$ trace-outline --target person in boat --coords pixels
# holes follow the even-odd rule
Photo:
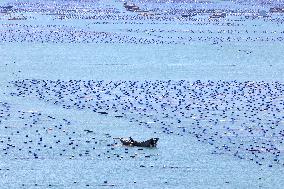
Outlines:
[[[150,147],[154,147],[155,146],[155,142],[153,138],[151,138],[150,141]]]
[[[129,140],[131,143],[134,143],[134,140],[130,135]]]

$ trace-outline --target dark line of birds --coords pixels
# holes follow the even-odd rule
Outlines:
[[[160,30],[149,30],[149,32],[144,32],[137,30],[127,30],[126,34],[114,32],[99,32],[83,30],[70,29],[63,29],[59,26],[28,26],[9,24],[11,25],[2,25],[5,30],[0,33],[0,39],[2,43],[9,42],[56,43],[122,43],[145,44],[188,44],[194,42],[216,43],[231,42],[281,42],[284,40],[283,35],[283,30],[272,34],[268,31],[264,31],[258,35],[253,32],[253,35],[236,35],[231,32],[211,31],[205,36],[204,31],[195,31],[191,30],[191,33],[182,31],[181,32],[175,31],[157,32]],[[237,31],[237,33],[242,33],[242,31]],[[177,36],[178,33],[181,34]]]

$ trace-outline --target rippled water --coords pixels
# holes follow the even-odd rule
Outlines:
[[[105,181],[123,188],[135,187],[140,188],[150,187],[157,188],[205,188],[234,187],[238,188],[253,187],[270,187],[272,182],[276,188],[281,188],[283,167],[270,168],[266,167],[260,167],[248,161],[236,159],[227,155],[212,155],[210,146],[199,143],[191,137],[169,136],[165,134],[159,134],[160,140],[157,149],[153,149],[150,153],[159,154],[156,160],[110,160],[98,159],[90,157],[86,159],[62,160],[55,157],[47,160],[14,160],[2,158],[2,179],[6,188],[19,188],[23,184],[23,188],[41,187],[45,188],[51,185],[57,188],[73,188],[84,187],[88,184],[96,187]],[[198,79],[231,80],[238,78],[238,80],[283,80],[281,62],[275,62],[272,66],[264,61],[259,61],[262,65],[249,63],[231,61],[225,62],[213,55],[219,51],[209,47],[203,54],[204,48],[192,47],[150,47],[146,46],[138,47],[120,46],[117,52],[112,45],[89,45],[87,49],[84,45],[75,45],[67,48],[53,45],[2,45],[1,51],[6,55],[2,58],[1,71],[2,92],[8,90],[4,87],[8,81],[15,79],[34,78],[58,80],[62,79],[66,80],[71,79],[137,80],[152,79],[183,79],[194,80]],[[103,117],[93,113],[59,109],[51,105],[47,105],[36,100],[11,97],[1,93],[2,99],[13,105],[17,109],[26,111],[31,110],[48,113],[59,118],[67,118],[75,122],[76,129],[89,128],[99,133],[110,133],[113,137],[130,136],[140,139],[148,138],[153,136],[153,131],[130,123],[126,120],[120,120],[110,117]],[[232,57],[224,52],[223,60]],[[254,58],[264,60],[264,56]],[[262,50],[256,49],[255,55]],[[118,152],[123,153],[123,146]],[[204,62],[211,59],[211,63]]]
[[[197,44],[190,46],[174,46],[140,45],[119,45],[95,44],[75,44],[71,45],[61,44],[57,45],[53,44],[1,44],[2,61],[8,63],[8,66],[2,65],[2,70],[12,70],[16,71],[21,70],[19,78],[67,79],[81,79],[132,80],[159,79],[163,80],[172,79],[176,80],[185,79],[194,81],[199,79],[206,80],[236,80],[244,81],[248,80],[265,81],[283,81],[283,65],[281,60],[284,44],[255,45],[254,46],[238,44],[224,44],[222,48],[211,46],[204,44]],[[239,52],[238,50],[245,50],[252,51],[252,53]]]
[[[104,187],[127,188],[281,188],[284,182],[283,175],[284,167],[280,165],[271,167],[259,165],[247,160],[242,160],[229,154],[212,154],[213,147],[198,141],[192,136],[181,136],[164,133],[156,128],[147,128],[123,118],[119,119],[109,115],[103,116],[88,110],[64,109],[54,104],[43,101],[28,95],[24,98],[8,95],[13,90],[9,82],[23,79],[66,80],[102,80],[109,81],[128,80],[149,81],[160,80],[184,80],[191,81],[202,80],[249,81],[284,82],[284,70],[283,57],[284,47],[283,42],[251,43],[224,43],[217,45],[196,42],[188,45],[176,44],[165,45],[121,44],[92,44],[80,43],[76,44],[30,43],[0,43],[1,62],[0,67],[0,102],[7,102],[10,106],[10,117],[5,118],[1,116],[0,140],[5,140],[9,145],[8,136],[15,138],[14,144],[22,144],[26,139],[25,135],[33,136],[27,140],[37,140],[36,129],[38,127],[46,139],[52,141],[52,136],[45,134],[45,128],[52,127],[55,132],[54,126],[62,123],[63,119],[70,120],[71,124],[65,128],[71,132],[68,136],[60,132],[56,133],[57,138],[68,141],[69,136],[79,141],[84,141],[94,136],[100,142],[97,146],[97,150],[88,155],[81,157],[77,155],[88,148],[88,144],[78,142],[79,147],[74,150],[68,148],[64,157],[58,155],[65,145],[57,147],[53,142],[53,150],[45,151],[43,147],[39,147],[45,154],[42,158],[36,159],[25,156],[30,148],[22,147],[27,151],[19,152],[12,152],[5,156],[3,148],[7,148],[6,144],[0,143],[1,149],[0,174],[1,188],[100,188]],[[107,144],[116,142],[112,138],[129,136],[141,140],[153,137],[160,137],[158,148],[139,150],[135,148],[128,148],[129,152],[125,154],[125,148],[118,143],[113,152]],[[22,111],[29,115],[33,112],[42,114],[36,127],[30,128],[23,128],[24,124],[33,120],[28,116],[24,119],[20,118]],[[85,129],[94,130],[94,135],[84,133]],[[117,29],[130,29],[125,25],[119,25]],[[16,129],[23,131],[23,135],[16,135]],[[48,120],[47,115],[53,116],[55,120]],[[113,27],[106,26],[106,31]],[[265,30],[270,27],[264,24]],[[79,20],[75,25],[81,25]],[[136,154],[135,158],[128,157]],[[255,20],[254,23],[263,22]],[[144,157],[149,154],[151,158]],[[31,145],[33,150],[36,146]]]

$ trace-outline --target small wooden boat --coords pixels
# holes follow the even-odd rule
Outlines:
[[[125,1],[124,6],[127,11],[132,11],[133,12],[139,10],[140,8],[134,4],[130,5],[128,5]]]
[[[284,13],[284,8],[276,7],[272,7],[274,8],[270,8],[269,12],[274,13]]]
[[[130,137],[131,138],[127,139],[120,138],[120,140],[123,145],[130,146],[145,147],[156,147],[157,143],[159,139],[160,138],[152,138],[148,140],[140,142],[134,140]]]
[[[208,18],[214,18],[212,19],[217,18],[225,18],[226,17],[226,13],[216,13],[212,15]]]
[[[106,115],[107,114],[109,113],[102,111],[98,112],[98,113]]]
[[[14,6],[9,5],[7,6],[0,6],[1,9],[11,10],[13,7]]]
[[[8,20],[27,20],[27,18],[25,17],[12,17],[8,18]]]

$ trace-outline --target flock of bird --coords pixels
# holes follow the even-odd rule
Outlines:
[[[61,43],[89,43],[156,44],[184,44],[199,43],[220,44],[230,42],[246,43],[257,42],[283,42],[283,30],[280,28],[284,20],[282,14],[272,13],[267,17],[259,16],[258,12],[262,7],[257,7],[246,9],[241,9],[214,4],[205,9],[204,6],[199,7],[202,2],[191,1],[179,2],[180,5],[188,4],[184,7],[180,6],[171,6],[167,3],[160,2],[136,1],[143,11],[147,11],[144,15],[138,12],[130,12],[125,10],[120,2],[114,5],[102,6],[100,1],[82,2],[57,2],[33,3],[28,1],[13,4],[14,8],[7,13],[11,17],[3,17],[2,20],[9,19],[1,24],[0,38],[1,42]],[[210,15],[219,11],[225,12],[227,15],[225,18],[209,19]],[[272,7],[278,4],[262,4],[260,6]],[[108,30],[107,28],[113,24],[117,25],[114,29]],[[173,24],[180,28],[175,30],[171,27]],[[103,31],[97,29],[101,27],[107,27]],[[263,24],[268,26],[261,29]],[[10,15],[19,15],[23,15],[19,17]],[[51,19],[54,24],[49,24]],[[169,27],[172,29],[160,29]],[[144,32],[145,29],[151,32]],[[31,24],[22,24],[28,22]],[[73,23],[71,27],[69,22]]]
[[[97,113],[103,116],[112,116],[113,118],[124,119],[138,126],[143,126],[147,128],[152,129],[155,134],[172,134],[184,137],[193,136],[199,141],[210,145],[214,148],[212,154],[228,154],[241,159],[247,159],[261,165],[269,166],[278,165],[284,166],[283,152],[284,146],[283,142],[284,136],[283,122],[284,116],[283,112],[284,106],[284,85],[279,82],[267,82],[211,81],[202,82],[200,81],[191,82],[183,80],[177,81],[170,80],[166,81],[159,80],[153,81],[115,81],[71,80],[67,81],[61,80],[44,80],[27,79],[11,81],[11,86],[13,90],[10,95],[20,97],[32,97],[54,105],[59,106],[65,109],[73,109]]]
[[[148,80],[131,81],[121,80],[110,81],[102,80],[45,80],[39,79],[19,79],[9,82],[8,87],[10,98],[31,98],[39,100],[66,111],[72,110],[88,112],[98,116],[107,116],[111,119],[121,119],[127,121],[132,125],[149,129],[156,137],[172,135],[192,138],[211,149],[213,155],[228,155],[232,157],[253,162],[259,166],[274,167],[284,167],[284,110],[284,84],[278,81],[240,81],[236,80],[224,81]],[[0,43],[97,43],[130,44],[179,44],[206,43],[215,45],[225,43],[251,44],[282,43],[284,39],[282,26],[284,22],[283,13],[269,13],[265,16],[259,15],[259,10],[264,8],[281,7],[281,1],[234,1],[216,4],[212,1],[181,0],[147,0],[131,1],[140,7],[141,12],[132,12],[125,9],[122,1],[102,1],[98,0],[82,1],[25,1],[10,3],[13,8],[6,11],[0,7]],[[159,154],[142,148],[122,147],[118,141],[113,139],[113,133],[100,133],[93,129],[83,129],[67,118],[59,118],[46,112],[40,112],[33,110],[25,111],[5,102],[0,102],[0,157],[8,160],[55,159],[76,159],[117,160],[138,159],[142,161],[159,159]],[[226,13],[226,18],[211,19],[210,15],[221,12]],[[146,167],[142,163],[139,167]],[[0,172],[4,170],[1,165]]]
[[[109,133],[99,133],[89,129],[77,128],[75,123],[66,119],[67,118],[59,119],[51,115],[31,110],[28,111],[18,110],[6,103],[1,103],[1,115],[0,119],[2,127],[2,132],[0,139],[0,148],[1,150],[0,157],[13,160],[20,160],[39,159],[43,160],[50,159],[70,159],[83,158],[100,160],[117,158],[121,160],[129,158],[143,159],[144,158],[148,159],[157,155],[144,152],[143,149],[122,147],[120,143],[118,144]]]

